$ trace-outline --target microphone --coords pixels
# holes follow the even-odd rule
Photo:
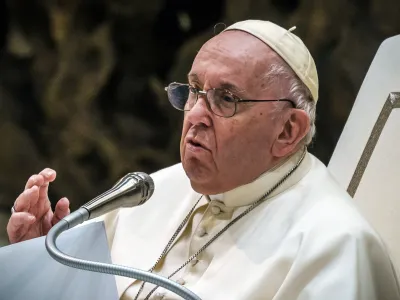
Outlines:
[[[84,208],[88,210],[90,219],[94,218],[120,207],[132,207],[140,205],[146,202],[152,195],[154,191],[154,183],[152,178],[145,173],[139,172],[130,173],[121,178],[112,188],[82,206]]]
[[[61,251],[56,244],[56,240],[61,233],[85,221],[101,215],[120,207],[129,207],[141,205],[147,201],[152,195],[154,191],[154,183],[151,177],[144,173],[137,172],[127,174],[122,178],[109,190],[88,202],[72,213],[61,220],[51,228],[46,237],[45,242],[46,249],[51,257],[60,263],[77,269],[129,277],[151,283],[165,288],[173,292],[187,300],[200,300],[202,299],[191,291],[177,283],[165,277],[141,270],[128,267],[85,260],[67,255]]]
[[[68,229],[69,229],[90,219],[95,218],[120,207],[132,207],[141,205],[147,201],[152,195],[154,191],[154,181],[148,174],[141,172],[132,172],[134,173],[129,173],[120,179],[111,189],[96,197],[80,207],[80,208],[62,219],[68,223]]]

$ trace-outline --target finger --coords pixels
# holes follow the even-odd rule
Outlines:
[[[26,190],[22,193],[20,195],[16,200],[14,204],[14,208],[16,212],[25,212],[29,211],[29,209],[37,204],[39,197],[39,188],[36,186],[32,186],[32,187]]]
[[[32,225],[36,220],[36,218],[32,215],[26,212],[15,212],[17,213],[13,213],[9,220],[7,227],[7,232],[10,242],[13,243],[20,241],[27,232],[31,224]]]
[[[42,224],[42,233],[43,235],[47,235],[47,234],[53,225],[52,226],[53,213],[51,209],[49,209],[46,214],[45,214],[41,220]]]
[[[48,168],[46,168],[40,172],[39,175],[42,175],[44,177],[45,183],[48,183],[54,181],[56,178],[56,171],[52,169]]]
[[[53,170],[49,168],[47,168],[42,171],[38,174],[44,177],[44,181],[40,188],[39,195],[39,200],[40,204],[46,206],[46,208],[48,203],[50,205],[48,198],[48,190],[49,182],[51,182],[55,180],[56,176],[56,172]],[[44,202],[49,202],[47,203]]]
[[[54,225],[70,213],[70,209],[69,206],[70,204],[68,199],[66,198],[62,198],[57,202],[53,216],[52,224]]]
[[[37,186],[41,186],[44,182],[44,177],[41,175],[34,174],[36,175],[32,175],[28,180],[25,186],[25,190],[30,188],[35,185]]]

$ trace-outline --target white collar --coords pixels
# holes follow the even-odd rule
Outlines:
[[[206,196],[211,200],[215,200],[223,202],[226,207],[237,207],[249,205],[256,201],[282,179],[298,162],[303,154],[303,148],[276,166],[262,174],[255,180],[247,184],[243,185],[221,194]],[[310,154],[307,152],[303,160],[299,166],[290,177],[273,192],[269,196],[268,198],[272,197],[286,190],[301,180],[311,168],[311,161]]]

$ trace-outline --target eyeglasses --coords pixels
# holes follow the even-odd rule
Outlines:
[[[265,100],[243,100],[236,96],[228,90],[216,88],[205,91],[193,87],[188,84],[177,83],[175,82],[168,85],[165,89],[167,92],[169,101],[174,108],[183,111],[190,111],[196,103],[200,95],[205,95],[208,106],[215,115],[227,118],[232,117],[236,112],[237,104],[245,102],[272,102],[283,101],[290,102],[294,108],[296,107],[294,101],[287,99]]]

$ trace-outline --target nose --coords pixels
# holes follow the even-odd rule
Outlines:
[[[212,112],[211,112],[207,102],[206,95],[203,94],[199,94],[197,100],[195,104],[191,109],[190,111],[186,112],[186,114],[185,119],[191,123],[193,125],[202,125],[208,127],[210,127],[212,123]]]

